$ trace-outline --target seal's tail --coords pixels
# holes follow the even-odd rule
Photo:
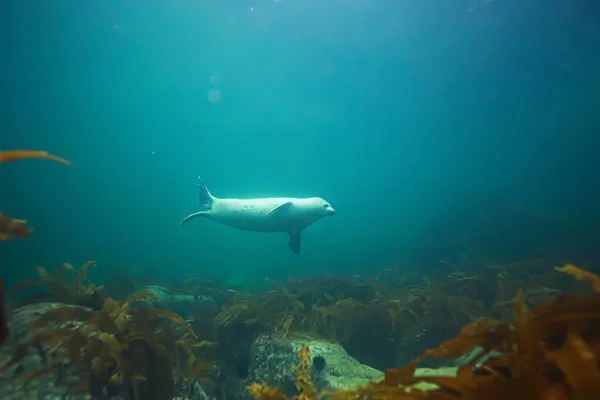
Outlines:
[[[212,204],[215,198],[210,193],[201,177],[199,175],[198,180],[198,204],[202,205],[204,210],[209,210],[212,206]]]
[[[191,220],[197,218],[205,217],[207,213],[211,210],[215,197],[211,195],[201,177],[198,177],[198,202],[202,209],[201,211],[191,214],[184,218],[180,223],[180,227]]]

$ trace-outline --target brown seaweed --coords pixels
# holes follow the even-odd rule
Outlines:
[[[385,399],[410,400],[500,400],[511,399],[572,400],[597,399],[600,389],[600,280],[597,276],[570,265],[557,270],[591,282],[594,294],[564,294],[554,301],[545,303],[531,310],[525,305],[522,293],[514,304],[515,319],[511,322],[478,321],[465,326],[456,338],[446,341],[436,348],[426,351],[412,362],[401,368],[386,370],[384,379],[353,390],[342,390],[326,393],[312,393],[305,399],[320,399],[326,397],[332,400]],[[427,357],[453,359],[472,351],[476,346],[482,350],[466,364],[458,368],[456,376],[452,377],[433,376],[429,377],[415,377],[416,367]],[[248,389],[256,399],[287,399],[283,391],[263,385],[255,384]],[[429,382],[437,387],[432,390],[422,390],[414,385]]]
[[[64,352],[65,356],[81,377],[79,390],[100,394],[104,388],[118,386],[130,381],[136,399],[147,399],[164,400],[172,398],[174,391],[173,373],[185,379],[199,379],[215,367],[213,363],[202,360],[201,351],[208,343],[198,343],[197,338],[189,325],[179,315],[163,310],[147,307],[135,307],[134,303],[153,297],[153,293],[137,293],[120,302],[107,298],[99,311],[91,311],[78,307],[67,306],[51,309],[29,326],[33,331],[46,330],[37,335],[50,349],[47,353],[53,361],[51,365],[23,379],[30,379],[51,371],[61,360],[60,351]],[[69,327],[64,327],[67,322]]]
[[[97,286],[87,280],[88,270],[96,265],[95,261],[87,261],[78,269],[74,268],[70,263],[63,263],[52,276],[45,268],[38,266],[37,269],[40,279],[36,280],[29,280],[18,282],[10,291],[8,295],[8,299],[12,300],[17,292],[28,287],[45,287],[48,291],[48,299],[57,302],[78,305],[95,309],[101,308],[106,297],[104,290],[104,286]],[[65,271],[72,274],[72,280],[65,279]],[[27,304],[28,300],[23,300],[19,305]]]
[[[0,240],[10,240],[14,238],[24,238],[29,237],[32,233],[34,229],[29,227],[26,220],[21,220],[5,216],[0,212]]]
[[[421,268],[386,268],[374,277],[320,275],[299,279],[290,278],[287,282],[271,282],[273,287],[260,293],[236,293],[219,311],[215,319],[218,341],[223,342],[235,332],[243,332],[247,342],[262,331],[278,332],[285,336],[295,332],[302,332],[337,340],[356,358],[377,368],[383,369],[408,361],[417,356],[425,349],[457,335],[462,327],[474,321],[487,320],[505,320],[514,318],[513,301],[519,291],[526,306],[533,307],[555,299],[563,293],[581,290],[581,285],[567,282],[543,260],[526,260],[521,263],[507,264],[488,264],[478,267],[462,268],[447,262],[442,262],[443,268],[432,269],[430,276],[423,276]],[[370,343],[368,349],[363,343]]]

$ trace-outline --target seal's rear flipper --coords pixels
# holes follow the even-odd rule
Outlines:
[[[182,220],[180,224],[180,227],[184,224],[188,222],[193,219],[203,217],[205,216],[205,211],[201,211],[189,215]]]
[[[203,206],[205,210],[209,210],[212,206],[212,204],[215,198],[211,194],[200,176],[198,176],[198,203]]]
[[[301,246],[301,231],[291,231],[287,233],[289,233],[290,239],[288,243],[288,244],[292,251],[296,254],[300,254]]]

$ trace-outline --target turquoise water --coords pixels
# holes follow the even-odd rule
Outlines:
[[[0,166],[0,210],[7,215],[28,220],[37,229],[29,239],[1,243],[2,273],[11,282],[35,275],[36,264],[52,270],[63,262],[98,261],[98,270],[139,268],[155,276],[192,272],[219,276],[234,282],[261,282],[265,279],[320,272],[363,273],[392,264],[417,263],[433,269],[440,259],[508,259],[554,255],[576,260],[597,257],[599,206],[598,170],[600,66],[597,6],[581,1],[364,1],[267,0],[247,1],[10,1],[2,3],[0,149],[42,149],[71,160],[71,167],[44,160],[26,160]],[[320,196],[331,202],[338,215],[318,222],[304,231],[302,255],[296,256],[287,248],[288,235],[241,232],[207,221],[196,221],[179,229],[180,219],[196,210],[196,178],[199,174],[217,197]]]

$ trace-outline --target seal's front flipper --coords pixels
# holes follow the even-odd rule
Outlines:
[[[300,254],[301,246],[301,231],[291,231],[287,233],[289,233],[290,239],[288,243],[288,244],[292,251],[296,254]]]
[[[288,211],[289,211],[293,204],[291,201],[288,201],[278,205],[270,210],[268,211],[267,215],[280,215]]]
[[[206,213],[205,211],[201,211],[189,215],[182,220],[180,224],[180,227],[184,224],[188,222],[193,219],[197,218],[204,217]]]

